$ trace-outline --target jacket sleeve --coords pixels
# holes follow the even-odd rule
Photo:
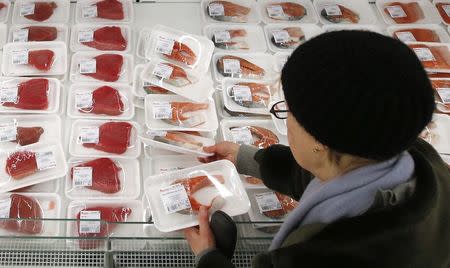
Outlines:
[[[219,250],[215,249],[215,250],[210,251],[200,257],[197,261],[196,267],[199,268],[235,268],[235,267],[230,260],[225,257]]]

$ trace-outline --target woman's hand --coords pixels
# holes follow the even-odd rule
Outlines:
[[[184,229],[184,233],[185,237],[189,244],[192,250],[196,256],[202,252],[209,249],[213,249],[216,247],[215,243],[215,239],[211,229],[209,223],[208,211],[206,207],[201,206],[198,214],[199,226],[197,227],[192,227]]]
[[[199,158],[199,161],[203,163],[207,163],[219,160],[225,159],[230,161],[234,164],[236,165],[238,152],[239,150],[240,145],[237,144],[232,142],[221,142],[212,146],[206,147],[203,148],[204,152],[211,153],[215,154],[214,155],[206,158]]]

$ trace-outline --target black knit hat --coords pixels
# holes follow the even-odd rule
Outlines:
[[[312,39],[296,49],[283,68],[281,79],[287,103],[291,112],[302,127],[321,143],[338,152],[378,160],[388,159],[405,150],[412,144],[426,125],[430,122],[435,105],[432,88],[426,73],[412,50],[399,41],[376,33],[361,31],[338,31],[323,34]]]

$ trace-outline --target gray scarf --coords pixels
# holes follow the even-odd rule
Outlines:
[[[338,220],[342,218],[348,218],[360,215],[367,211],[373,203],[376,193],[380,189],[390,189],[409,180],[414,171],[414,162],[411,156],[408,152],[403,152],[398,156],[389,160],[365,166],[338,177],[326,182],[323,182],[315,178],[309,183],[300,200],[298,207],[290,213],[275,236],[269,250],[279,249],[289,233],[299,226],[314,223],[330,223]]]

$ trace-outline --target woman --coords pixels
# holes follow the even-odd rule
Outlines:
[[[417,137],[431,119],[434,108],[433,92],[426,74],[413,51],[399,41],[375,33],[356,31],[344,31],[323,34],[305,43],[294,52],[283,69],[281,79],[289,111],[272,111],[280,118],[286,112],[289,147],[276,145],[260,151],[248,146],[224,142],[204,149],[216,155],[204,161],[227,159],[235,163],[239,172],[261,178],[266,186],[299,200],[299,205],[285,220],[272,242],[268,252],[261,253],[254,258],[254,267],[433,267],[450,267],[450,173],[446,165],[431,146]],[[230,260],[215,247],[215,239],[209,226],[207,212],[203,208],[199,214],[200,228],[185,229],[186,238],[197,257],[197,267],[232,267]]]

